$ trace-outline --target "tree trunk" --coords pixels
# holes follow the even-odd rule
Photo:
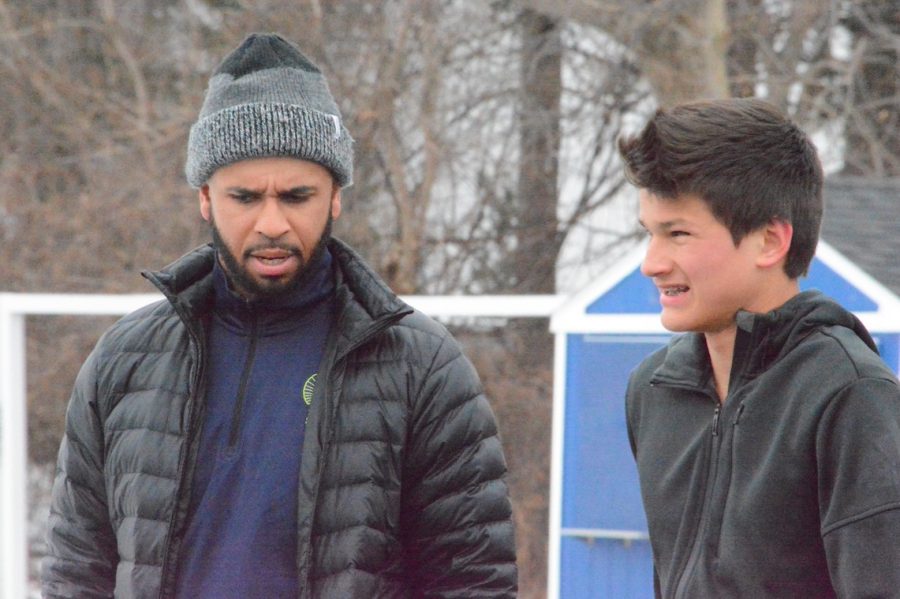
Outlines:
[[[603,2],[599,0],[522,0],[520,4],[557,20],[568,19],[603,30],[636,53],[642,71],[652,86],[660,104],[670,104],[698,99],[729,97],[729,90],[726,65],[729,31],[725,0],[671,0],[661,7],[659,2],[648,0],[632,2]]]
[[[857,108],[847,118],[847,130],[844,175],[874,176],[879,178],[900,176],[900,103],[896,100],[900,94],[900,71],[897,41],[900,37],[900,0],[869,0],[856,5],[847,25],[856,37],[858,63],[853,74],[850,104]]]
[[[754,95],[757,76],[756,68],[758,47],[755,28],[759,25],[760,0],[727,0],[728,19],[730,26],[730,42],[727,53],[727,67],[730,95],[734,97],[750,97]]]
[[[673,5],[671,14],[664,11],[649,16],[647,25],[639,33],[637,50],[641,58],[641,67],[654,89],[659,103],[668,105],[700,99],[729,97],[730,93],[727,76],[726,61],[728,42],[728,24],[724,0],[683,0]]]
[[[560,138],[560,110],[562,53],[559,22],[549,17],[526,9],[521,16],[522,29],[520,135],[520,152],[516,220],[518,224],[516,247],[511,257],[515,290],[520,293],[553,293],[555,289],[555,263],[559,248],[557,239],[558,157]]]

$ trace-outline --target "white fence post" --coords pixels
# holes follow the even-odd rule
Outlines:
[[[22,599],[27,596],[27,475],[27,446],[25,372],[25,316],[14,309],[14,294],[0,293],[0,483],[0,562],[2,569],[0,580],[0,596],[4,599]]]
[[[27,430],[25,316],[30,315],[122,315],[161,298],[158,294],[113,295],[109,294],[33,294],[0,292],[0,599],[24,599],[28,592]],[[451,317],[548,318],[562,302],[563,296],[545,295],[517,296],[508,295],[488,296],[417,296],[402,297],[411,305],[434,317]]]

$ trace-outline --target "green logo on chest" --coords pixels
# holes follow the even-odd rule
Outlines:
[[[303,386],[302,391],[302,397],[304,401],[307,406],[311,405],[312,400],[317,376],[317,373],[314,373],[307,379]]]

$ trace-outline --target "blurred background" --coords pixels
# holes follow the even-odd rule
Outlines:
[[[701,98],[756,95],[778,105],[815,137],[829,175],[876,181],[900,177],[900,0],[30,0],[0,0],[0,291],[142,293],[153,291],[138,272],[159,268],[208,239],[195,196],[182,176],[187,133],[199,110],[210,74],[220,59],[251,31],[275,31],[298,44],[324,71],[356,143],[355,184],[344,193],[344,213],[334,232],[359,250],[400,294],[549,294],[574,292],[606,270],[637,238],[634,192],[623,181],[613,142],[621,133],[635,131],[657,106]],[[545,596],[553,343],[545,319],[450,321],[483,379],[499,419],[508,459],[518,535],[522,598]],[[46,499],[70,389],[79,365],[111,317],[28,317],[27,359],[32,557],[39,558]]]

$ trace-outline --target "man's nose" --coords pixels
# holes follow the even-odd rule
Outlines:
[[[651,237],[648,243],[644,259],[641,264],[641,271],[643,275],[651,278],[666,274],[671,268],[671,262],[665,253],[660,242]]]
[[[282,207],[277,198],[265,198],[262,203],[261,209],[257,219],[255,228],[256,232],[270,239],[276,239],[281,237],[289,231],[290,226]]]

